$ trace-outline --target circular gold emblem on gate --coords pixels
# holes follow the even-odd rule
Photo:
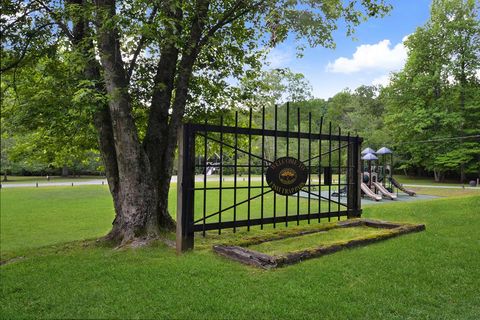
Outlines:
[[[296,181],[297,177],[296,171],[291,168],[285,168],[281,170],[279,174],[279,181],[286,185],[290,185]]]
[[[290,157],[282,157],[271,163],[266,172],[266,179],[267,183],[275,193],[283,195],[291,195],[296,193],[303,188],[307,180],[308,175],[306,166],[300,160]]]

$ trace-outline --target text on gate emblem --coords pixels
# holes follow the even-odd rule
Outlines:
[[[308,174],[306,166],[299,160],[291,157],[282,157],[271,163],[266,172],[266,179],[267,183],[275,193],[282,195],[291,195],[296,193],[303,188],[307,180]]]

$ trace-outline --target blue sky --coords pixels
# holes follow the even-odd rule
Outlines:
[[[303,58],[297,58],[293,39],[289,39],[271,51],[268,57],[271,68],[278,68],[287,67],[296,72],[303,73],[313,87],[313,96],[320,98],[328,98],[347,87],[354,89],[360,85],[383,84],[388,83],[388,74],[393,71],[398,71],[403,66],[406,56],[406,51],[402,44],[402,39],[414,32],[416,28],[425,24],[429,17],[430,0],[390,0],[394,8],[387,17],[376,19],[371,19],[357,27],[354,38],[347,37],[345,29],[339,28],[334,34],[334,38],[337,45],[335,50],[318,47],[305,49]]]

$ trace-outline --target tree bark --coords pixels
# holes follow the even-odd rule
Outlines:
[[[95,81],[98,90],[109,95],[108,105],[100,106],[94,116],[94,123],[98,133],[99,146],[105,165],[106,174],[116,213],[112,229],[106,238],[121,244],[139,237],[150,236],[156,237],[162,229],[171,230],[175,229],[175,223],[168,211],[168,196],[177,141],[177,133],[185,112],[189,84],[194,64],[198,55],[209,4],[209,0],[199,0],[196,4],[196,14],[193,18],[188,40],[181,52],[173,41],[165,43],[161,50],[161,55],[157,68],[146,136],[141,144],[131,110],[131,98],[129,92],[129,77],[121,57],[119,38],[119,32],[113,25],[116,5],[114,0],[96,0],[96,44],[100,55],[101,67],[95,59],[94,41],[89,36],[93,33],[85,19],[76,19],[73,24],[73,41],[76,48],[81,50],[88,61],[85,71],[85,78]],[[160,9],[178,23],[168,31],[172,34],[181,33],[182,17],[181,9],[165,2]],[[67,1],[78,5],[85,4],[85,0],[71,0]],[[132,64],[129,69],[134,69]]]
[[[112,229],[106,238],[112,240],[116,243],[123,244],[140,237],[155,237],[159,235],[161,219],[158,214],[158,194],[151,171],[151,166],[145,151],[140,143],[137,131],[131,111],[131,107],[127,76],[121,56],[117,30],[104,22],[111,21],[115,14],[115,1],[96,1],[98,31],[96,40],[101,59],[101,67],[97,62],[93,54],[94,50],[93,40],[89,37],[92,33],[87,23],[82,19],[75,21],[73,30],[75,47],[80,50],[87,59],[84,75],[86,79],[95,81],[97,90],[109,95],[109,103],[99,107],[94,116],[94,124],[97,130],[99,147],[105,166],[105,172],[114,204],[116,214]],[[71,0],[70,3],[81,4],[82,0]],[[171,225],[173,220],[169,216]]]
[[[179,51],[176,47],[174,41],[168,42],[163,47],[155,78],[155,85],[152,97],[152,103],[146,137],[144,141],[144,145],[150,161],[152,174],[155,179],[158,192],[158,200],[157,205],[160,227],[173,230],[175,224],[168,211],[168,196],[178,135],[178,131],[185,112],[189,84],[194,64],[199,52],[199,44],[208,10],[209,2],[205,0],[197,2],[196,15],[193,19],[188,43],[182,53],[181,59],[177,66]],[[180,9],[166,6],[166,14],[178,23],[175,27],[171,26],[167,31],[173,34],[180,31],[181,26],[180,22],[182,14]],[[172,113],[168,115],[171,107]],[[175,97],[172,96],[175,90]]]
[[[168,132],[169,112],[174,88],[175,74],[177,67],[177,63],[179,52],[172,38],[161,49],[161,55],[157,67],[157,71],[154,80],[154,88],[152,94],[151,107],[146,136],[143,143],[145,149],[150,161],[152,176],[158,191],[158,199],[157,206],[159,222],[159,227],[173,231],[175,228],[175,222],[172,218],[168,210],[168,195],[172,172],[174,154],[168,157],[171,147],[168,143]],[[165,6],[166,14],[176,23],[175,28],[171,23],[167,29],[167,33],[173,34],[181,32],[181,26],[180,22],[182,13],[180,9],[169,6]],[[175,140],[173,147],[175,151],[176,144]]]
[[[134,120],[131,111],[131,104],[126,73],[121,56],[118,30],[109,23],[115,15],[115,1],[111,0],[96,1],[97,9],[97,41],[102,65],[106,91],[109,96],[108,108],[110,116],[119,181],[116,200],[120,209],[116,214],[112,230],[107,238],[123,244],[139,237],[157,237],[160,231],[157,207],[158,195],[151,173],[150,162],[140,142]]]
[[[106,103],[98,106],[96,111],[93,116],[94,124],[97,134],[99,149],[101,155],[105,166],[105,174],[112,197],[116,216],[113,224],[114,226],[118,216],[122,216],[122,201],[120,189],[120,182],[116,157],[117,159],[110,112]],[[86,60],[85,67],[83,74],[84,78],[95,83],[95,89],[101,93],[107,93],[100,72],[100,65],[92,54],[95,52],[93,39],[90,37],[92,32],[89,28],[88,24],[82,17],[73,22],[72,40],[74,48],[82,53]],[[83,0],[69,0],[68,4],[82,5]],[[112,235],[119,233],[115,231],[106,236],[109,238],[116,238]]]

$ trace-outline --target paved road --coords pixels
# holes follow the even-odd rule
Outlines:
[[[461,186],[444,186],[426,185],[408,184],[403,184],[404,186],[422,188],[432,188],[451,189],[463,189],[480,190],[480,187]]]
[[[4,183],[0,184],[2,188],[8,188],[31,187],[41,187],[64,186],[69,186],[92,185],[107,185],[107,179],[93,179],[95,180],[79,181],[67,181],[57,182],[53,181],[47,182],[41,181],[37,182],[19,183]],[[207,181],[218,181],[218,176],[211,176],[207,177]],[[194,179],[198,182],[202,182],[204,178],[203,179],[203,175],[197,175]],[[247,177],[237,177],[237,181],[247,181]],[[261,181],[260,177],[256,176],[251,178],[251,181]],[[177,180],[177,176],[172,176],[171,182],[176,184]],[[233,177],[225,177],[223,181],[234,181]]]
[[[380,201],[375,201],[370,199],[364,196],[361,200],[362,205],[380,204],[391,203],[424,200],[439,198],[438,196],[426,195],[417,195],[413,197],[401,193],[397,195],[397,200],[392,200],[384,198]],[[313,191],[310,195],[310,199],[318,199],[318,195],[316,191]],[[328,191],[322,191],[321,196],[325,199],[327,199],[329,194]],[[300,197],[308,198],[308,193],[304,192],[305,191],[300,191]],[[343,196],[340,199],[340,203],[345,204],[347,203],[347,198]],[[331,199],[335,201],[339,198],[332,195]]]
[[[91,185],[107,185],[106,179],[94,179],[96,180],[80,181],[46,182],[13,183],[5,183],[1,184],[1,188],[8,188],[31,187],[40,187],[63,186],[72,186]],[[460,189],[479,190],[480,192],[480,187],[458,186],[454,185],[450,186],[420,185],[414,184],[403,184],[407,187],[426,188],[456,189]],[[206,179],[209,181],[218,181],[218,176],[210,176]],[[203,175],[197,175],[194,179],[198,182],[203,181]],[[237,177],[237,181],[247,181],[247,177]],[[261,181],[261,178],[258,176],[250,178],[254,181]],[[233,177],[225,177],[223,181],[234,181]],[[172,176],[171,182],[177,183],[177,176]]]
[[[2,183],[1,186],[3,188],[8,188],[31,187],[40,187],[63,186],[72,186],[89,185],[100,185],[105,184],[106,186],[107,182],[106,179],[102,179],[104,180],[99,180],[77,181],[73,181],[67,182],[69,181],[57,182],[40,182],[18,183]]]

